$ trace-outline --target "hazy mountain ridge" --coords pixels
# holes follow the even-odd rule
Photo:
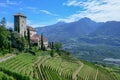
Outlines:
[[[88,18],[82,18],[84,19],[80,19],[79,21],[69,23],[61,22],[63,23],[60,22],[59,24],[59,22],[53,25],[37,28],[36,29],[38,33],[44,33],[45,37],[46,36],[51,40],[56,40],[54,41],[61,40],[61,38],[64,39],[63,37],[65,37],[65,39],[68,39],[72,37],[76,38],[76,37],[84,35],[87,35],[96,30],[97,26],[98,28],[101,23],[97,23],[93,21]]]
[[[105,23],[98,28],[97,29],[94,33],[93,31],[93,34],[100,35],[111,36],[109,35],[114,36],[120,36],[120,32],[119,34],[120,30],[120,22],[116,21],[109,21]]]

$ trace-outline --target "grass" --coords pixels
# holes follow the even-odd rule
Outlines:
[[[120,80],[120,73],[114,73],[118,80]]]
[[[21,54],[16,57],[6,61],[6,62],[1,63],[0,67],[5,67],[3,68],[8,69],[13,72],[19,73],[23,75],[29,76],[30,73],[31,75],[31,73],[33,69],[32,70],[32,65],[35,59],[35,56],[31,55],[32,54],[24,53],[26,54]]]
[[[0,80],[15,80],[13,77],[6,74],[0,71]]]
[[[78,80],[81,79],[86,80],[90,80],[88,79],[92,80],[95,80],[95,76],[96,76],[97,69],[95,69],[87,65],[84,65],[82,69],[80,71],[78,75]]]
[[[60,56],[56,55],[53,57],[51,57],[47,54],[50,52],[44,51],[37,51],[35,56],[29,53],[22,53],[13,58],[1,63],[0,64],[0,68],[4,70],[0,70],[0,77],[5,76],[8,78],[10,77],[11,78],[7,80],[13,80],[18,79],[14,76],[16,74],[19,78],[20,77],[22,76],[21,80],[24,78],[26,80],[26,79],[37,80],[72,80],[73,76],[73,73],[80,67],[82,63],[84,63],[84,65],[77,75],[77,80],[95,80],[96,75],[97,71],[97,67],[98,69],[98,72],[96,80],[115,80],[112,74],[111,74],[107,71],[101,68],[95,66],[92,64],[85,62],[81,62],[81,61],[73,57],[69,56]],[[120,77],[119,74],[116,73],[116,75],[118,78]],[[0,80],[4,80],[6,79],[2,79]],[[10,74],[15,74],[13,75]]]

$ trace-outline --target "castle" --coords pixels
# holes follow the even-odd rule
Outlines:
[[[26,25],[27,27],[26,22],[26,16],[22,15],[24,14],[19,13],[17,14],[15,14],[14,17],[14,30],[18,32],[18,34],[19,32],[21,36],[22,34],[23,38],[26,34],[27,36],[27,29]]]
[[[41,46],[41,36],[38,35],[35,29],[30,26],[27,26],[26,21],[26,19],[27,17],[20,13],[18,13],[14,15],[14,30],[18,32],[20,35],[24,37],[27,36],[27,29],[29,29],[30,33],[30,40],[32,41],[30,41],[32,45],[33,45],[37,44],[40,48]],[[46,48],[48,47],[48,39],[44,37],[43,38],[43,43]]]

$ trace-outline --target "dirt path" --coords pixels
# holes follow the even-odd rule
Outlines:
[[[95,75],[95,80],[97,80],[98,71],[98,67],[97,69],[96,76]]]
[[[81,61],[80,65],[81,64],[79,68],[74,72],[72,78],[73,76],[73,80],[77,80],[77,76],[81,69],[82,69],[84,65]]]
[[[16,56],[17,55],[12,54],[12,55],[2,57],[1,59],[0,57],[0,62],[6,61],[7,60]]]

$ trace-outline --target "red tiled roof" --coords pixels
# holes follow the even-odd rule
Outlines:
[[[39,39],[39,35],[38,34],[34,34],[31,38],[31,40],[38,40]]]
[[[33,27],[29,26],[27,26],[27,30],[28,29],[31,31],[35,31],[35,29]]]
[[[41,40],[41,36],[37,34],[34,34],[30,39],[33,41],[38,41],[38,39]],[[31,31],[35,31],[35,29],[33,27],[29,26],[27,26],[27,30],[28,29]],[[47,42],[49,40],[45,37],[43,37],[43,41]]]
[[[37,35],[39,34],[34,34],[31,38],[32,41],[37,41],[38,39],[41,40],[41,36]],[[45,37],[43,37],[43,41],[47,42],[49,40]]]

